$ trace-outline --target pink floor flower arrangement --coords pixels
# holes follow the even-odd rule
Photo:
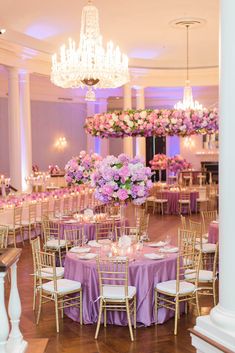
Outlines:
[[[129,201],[133,201],[133,203],[139,205],[144,202],[152,185],[151,176],[151,169],[144,166],[143,162],[138,158],[131,159],[130,157],[124,154],[120,154],[118,157],[108,156],[100,162],[91,177],[92,186],[96,188],[95,197],[103,203],[107,203],[114,202],[118,204]]]
[[[176,155],[176,156],[168,158],[168,165],[167,169],[171,172],[173,172],[175,175],[184,170],[187,170],[192,168],[192,165],[185,159],[181,156],[180,155]]]
[[[87,118],[84,127],[86,132],[94,136],[107,137],[105,138],[114,137],[137,136],[173,136],[171,135],[187,136],[195,134],[213,134],[218,132],[218,113],[216,109],[205,109],[196,111],[192,110],[182,110],[156,109],[154,110],[132,110],[98,114]]]
[[[102,158],[98,154],[94,153],[89,154],[85,151],[81,151],[79,155],[76,157],[74,157],[70,160],[68,162],[65,167],[65,179],[67,183],[72,184],[82,184],[90,182],[91,173],[93,172],[97,164]]]
[[[155,154],[153,158],[149,163],[150,163],[152,171],[153,170],[163,170],[167,169],[168,163],[168,157],[164,154]]]

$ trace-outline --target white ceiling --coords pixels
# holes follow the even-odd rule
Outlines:
[[[105,41],[111,39],[120,46],[123,51],[127,53],[134,65],[134,59],[140,60],[153,60],[156,66],[179,67],[185,66],[185,31],[173,28],[169,24],[172,20],[184,17],[198,17],[206,20],[206,24],[201,28],[192,29],[190,35],[190,66],[213,66],[218,65],[218,30],[219,0],[117,0],[94,0],[93,2],[99,10],[101,32]],[[27,0],[7,0],[1,1],[0,26],[4,26],[10,29],[50,43],[54,50],[70,36],[79,41],[81,11],[87,0],[51,0],[47,1]]]

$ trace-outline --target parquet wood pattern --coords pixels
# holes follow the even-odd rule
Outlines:
[[[172,319],[162,325],[137,328],[135,335],[136,341],[130,342],[128,327],[108,326],[105,330],[101,325],[99,340],[94,340],[96,325],[85,325],[81,326],[65,316],[60,322],[60,334],[56,334],[55,324],[54,307],[51,303],[44,307],[39,325],[35,326],[35,318],[32,308],[33,289],[32,264],[32,259],[30,245],[27,243],[23,249],[22,255],[18,265],[18,285],[22,302],[22,310],[21,329],[26,340],[34,338],[49,338],[46,353],[133,353],[191,353],[196,351],[191,345],[190,335],[187,329],[194,326],[195,322],[195,316],[191,313],[182,316],[179,323],[178,337],[173,336],[173,328],[174,320]],[[150,220],[150,232],[151,240],[163,240],[167,234],[172,235],[172,243],[176,243],[177,229],[180,223],[179,216],[171,216],[151,215]],[[202,311],[205,315],[210,309],[211,302],[209,298],[203,305]],[[134,213],[129,209],[127,213],[131,219]],[[9,285],[6,280],[7,293]],[[198,217],[194,216],[195,220]]]

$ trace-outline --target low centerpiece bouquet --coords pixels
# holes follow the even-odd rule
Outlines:
[[[100,162],[102,158],[98,154],[94,153],[90,153],[90,154],[85,151],[81,151],[78,156],[74,157],[70,160],[68,162],[65,167],[65,179],[67,183],[72,184],[84,184],[89,183],[91,179],[91,175],[95,168],[98,162]]]
[[[92,186],[96,188],[95,195],[96,198],[103,203],[115,203],[121,205],[128,201],[133,201],[134,204],[139,205],[145,202],[147,196],[152,185],[151,178],[151,170],[149,167],[145,167],[140,158],[131,158],[125,154],[121,154],[117,157],[113,156],[108,156],[99,163],[98,164],[96,169],[91,176],[91,180]]]
[[[168,163],[168,157],[164,154],[155,154],[153,158],[149,163],[150,163],[152,171],[153,170],[162,170],[167,169]]]
[[[55,175],[60,173],[60,169],[58,165],[50,165],[49,164],[48,169],[50,175]]]

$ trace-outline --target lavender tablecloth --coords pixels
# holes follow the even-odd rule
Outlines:
[[[129,263],[129,285],[135,286],[137,290],[137,323],[146,326],[155,323],[154,306],[154,286],[160,282],[176,278],[176,254],[167,254],[165,258],[160,260],[151,260],[147,259],[142,255],[137,259]],[[68,253],[65,260],[65,278],[80,281],[82,285],[83,293],[83,320],[85,324],[92,324],[97,322],[99,306],[99,291],[97,267],[95,260],[83,260],[79,259],[78,255],[73,253]],[[107,317],[110,324],[127,325],[126,312],[109,312]],[[163,323],[172,316],[172,311],[161,308],[158,312],[158,323]],[[75,321],[79,321],[79,309],[73,307],[65,310],[66,315]],[[151,248],[145,247],[143,251],[149,253],[153,252]]]
[[[179,212],[179,206],[178,202],[180,197],[180,192],[176,191],[164,191],[163,194],[163,198],[167,199],[168,200],[167,209],[167,214],[178,214]],[[196,200],[199,196],[199,193],[196,191],[192,191],[190,194],[190,200],[191,208],[191,212],[196,212]]]
[[[219,238],[219,223],[211,222],[209,226],[208,235],[208,241],[209,243],[213,243],[216,244],[218,242]]]

